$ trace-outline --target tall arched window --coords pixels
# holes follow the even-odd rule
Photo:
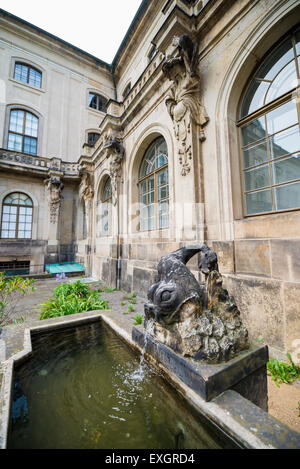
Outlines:
[[[25,194],[16,192],[8,195],[3,201],[2,207],[1,224],[1,238],[20,239],[30,239],[32,232],[33,204],[31,199]]]
[[[10,111],[10,116],[8,134],[8,150],[20,152],[32,155],[37,155],[38,129],[38,117],[27,111],[20,109],[14,109]]]
[[[239,121],[242,168],[242,177],[245,215],[249,215],[300,208],[300,137],[299,124],[300,110],[299,99],[295,99],[295,91],[300,79],[300,29],[285,38],[269,53],[255,72],[247,88],[242,101]]]
[[[111,235],[112,227],[112,194],[111,179],[108,177],[103,188],[100,200],[100,236],[107,236]]]
[[[145,154],[140,167],[139,180],[140,202],[141,206],[140,213],[140,231],[166,228],[169,226],[169,192],[168,169],[168,155],[166,142],[163,137],[159,137],[150,145]]]

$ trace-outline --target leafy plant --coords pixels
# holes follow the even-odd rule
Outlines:
[[[120,305],[123,306],[127,305],[126,304],[126,302],[125,301],[121,301]]]
[[[139,325],[143,323],[143,316],[140,314],[136,314],[136,316],[131,318],[134,322],[134,325]]]
[[[7,324],[14,313],[17,305],[24,295],[34,290],[33,283],[34,285],[34,280],[26,278],[27,279],[22,278],[18,275],[13,277],[5,278],[5,273],[0,271],[0,326]]]
[[[128,307],[128,312],[134,312],[134,308],[133,304],[129,304]]]
[[[115,288],[105,288],[103,291],[106,293],[112,293],[117,291],[117,289]]]
[[[79,280],[69,284],[62,284],[55,288],[53,295],[53,298],[50,297],[47,302],[42,304],[42,312],[40,316],[40,320],[56,317],[80,313],[90,311],[108,309],[108,301],[101,298],[96,290],[90,290],[90,288]]]
[[[290,363],[282,362],[284,361],[279,361],[275,358],[271,360],[267,363],[267,368],[275,383],[278,388],[282,382],[288,384],[294,381],[300,377],[300,367],[294,364],[290,354],[288,352],[287,356]]]

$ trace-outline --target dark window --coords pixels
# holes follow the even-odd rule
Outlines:
[[[21,63],[15,63],[14,76],[15,79],[23,82],[35,87],[41,88],[42,80],[42,73],[40,72],[36,69],[28,65]]]
[[[4,198],[2,207],[1,228],[1,238],[10,239],[31,239],[32,227],[33,204],[31,199],[26,194],[20,193],[13,193]]]
[[[89,95],[89,99],[88,103],[89,107],[90,107],[99,111],[105,112],[106,114],[107,108],[107,99],[104,97],[100,95],[90,92]]]
[[[30,272],[30,261],[19,261],[15,260],[17,261],[5,262],[0,262],[0,272],[5,272],[5,274],[9,276],[20,275],[28,275]]]
[[[89,134],[88,132],[88,144],[93,145],[96,143],[100,136],[99,134],[94,132],[90,132]]]
[[[131,83],[129,83],[126,87],[123,93],[123,100],[126,99],[126,98],[130,92],[131,88]]]
[[[15,109],[10,112],[10,117],[8,137],[8,150],[26,153],[26,154],[35,155],[37,154],[38,118],[34,115],[29,112],[19,109]]]

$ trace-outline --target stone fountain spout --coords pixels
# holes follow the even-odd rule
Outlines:
[[[248,348],[248,333],[241,320],[239,311],[233,299],[223,287],[223,278],[219,272],[217,254],[204,244],[199,244],[184,247],[162,257],[158,265],[158,273],[154,283],[148,291],[148,301],[145,305],[145,328],[151,319],[150,335],[156,340],[166,345],[185,356],[212,363],[217,363],[231,359],[241,351]],[[200,254],[199,268],[205,277],[205,282],[199,283],[186,264],[195,254]]]

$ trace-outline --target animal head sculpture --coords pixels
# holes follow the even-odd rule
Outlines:
[[[199,284],[195,277],[186,266],[187,262],[196,254],[200,252],[210,252],[209,248],[204,244],[185,247],[162,257],[158,265],[158,274],[155,280],[155,284],[151,286],[148,292],[148,296],[149,302],[145,304],[145,314],[147,319],[153,318],[158,322],[169,324],[176,322],[179,318],[179,312],[184,303],[190,301],[202,307],[206,303],[205,287]],[[207,267],[203,261],[203,266]]]

